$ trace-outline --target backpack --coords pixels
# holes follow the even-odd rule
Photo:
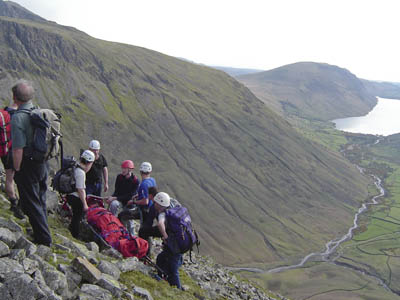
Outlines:
[[[53,178],[51,186],[52,186],[53,190],[57,191],[61,194],[68,194],[76,191],[75,183],[76,185],[75,176],[75,170],[78,165],[76,159],[72,156],[68,156],[62,159],[62,165],[61,169],[57,171]]]
[[[10,115],[6,110],[0,109],[0,157],[7,155],[11,148],[12,143],[11,140],[11,119]]]
[[[193,245],[199,246],[200,244],[197,233],[193,230],[190,216],[186,207],[180,206],[177,206],[170,208],[165,212],[166,218],[168,238],[167,243],[168,248],[174,253],[184,253],[188,251],[193,249]]]
[[[109,245],[119,251],[125,257],[130,257],[134,256],[141,258],[146,255],[148,248],[148,244],[146,240],[136,237],[131,236],[119,219],[110,212],[104,208],[96,206],[91,206],[88,211],[87,216],[87,221],[100,235]]]
[[[145,240],[139,237],[130,236],[129,238],[120,239],[118,244],[117,249],[125,258],[127,257],[131,257],[135,256],[140,259],[146,256],[148,249],[148,242]]]
[[[45,109],[35,108],[30,110],[24,109],[19,110],[16,112],[23,112],[29,114],[34,133],[32,146],[26,149],[28,150],[24,152],[24,156],[27,156],[31,159],[38,162],[43,162],[58,156],[61,147],[62,152],[62,143],[60,138],[62,137],[60,129],[61,121],[61,115],[50,109]]]

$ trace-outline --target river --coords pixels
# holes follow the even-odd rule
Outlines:
[[[333,255],[338,247],[343,243],[351,239],[353,235],[354,230],[358,228],[358,220],[360,215],[367,210],[368,206],[378,204],[378,199],[386,194],[384,188],[383,190],[381,179],[375,176],[373,176],[375,184],[379,191],[379,194],[373,197],[370,202],[363,203],[356,213],[353,220],[353,224],[348,230],[346,234],[341,237],[335,239],[327,242],[325,245],[325,251],[319,252],[314,252],[309,254],[302,259],[299,263],[292,265],[283,266],[275,268],[269,270],[265,270],[256,268],[229,268],[232,270],[238,270],[259,273],[275,273],[284,271],[303,267],[310,259],[316,257],[320,257],[324,261],[329,261],[334,262],[338,257]],[[360,173],[365,171],[359,167]]]
[[[400,110],[400,100],[381,98],[378,97],[377,105],[366,115],[361,117],[353,117],[333,120],[337,129],[348,132],[379,135],[385,136],[393,134],[400,133],[400,124],[399,120]]]

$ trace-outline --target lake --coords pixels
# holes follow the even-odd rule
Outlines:
[[[354,117],[332,120],[335,124],[337,129],[343,131],[357,133],[380,135],[386,136],[391,134],[400,133],[400,100],[380,98],[378,96],[378,103],[367,115],[360,117]]]

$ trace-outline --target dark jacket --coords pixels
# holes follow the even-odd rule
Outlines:
[[[118,202],[119,201],[125,206],[127,202],[131,199],[132,199],[132,196],[136,194],[140,182],[136,175],[133,174],[128,178],[121,174],[119,174],[116,179],[115,184],[115,190],[112,196],[117,197]]]

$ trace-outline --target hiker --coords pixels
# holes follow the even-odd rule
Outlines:
[[[82,219],[85,213],[89,209],[86,200],[86,192],[85,188],[86,174],[91,168],[95,159],[95,155],[91,150],[86,150],[81,154],[79,163],[74,170],[75,184],[76,191],[73,192],[67,195],[67,200],[72,209],[72,217],[69,229],[73,237],[78,238],[79,236],[79,226]]]
[[[102,190],[103,178],[104,180],[104,192],[107,192],[109,187],[108,184],[108,173],[107,162],[104,156],[100,152],[100,142],[96,140],[92,140],[89,144],[89,150],[95,154],[95,160],[90,171],[86,175],[86,194],[88,195],[93,194],[91,195],[101,196]]]
[[[152,237],[157,237],[162,238],[162,235],[157,224],[153,226],[154,219],[158,219],[158,213],[155,208],[155,205],[152,205],[149,210],[149,212],[146,219],[143,223],[139,230],[138,236],[143,239],[147,240],[149,246],[148,249],[148,256],[151,256],[152,244]],[[154,197],[157,195],[158,191],[156,187],[150,187],[148,190],[148,196],[150,200],[154,203]],[[177,200],[170,197],[170,207],[180,206],[180,204]]]
[[[158,255],[156,261],[156,265],[161,269],[162,269],[167,276],[167,280],[171,286],[175,286],[179,289],[182,289],[179,276],[179,268],[183,262],[183,255],[178,251],[174,251],[169,245],[170,243],[167,244],[168,237],[167,231],[168,231],[166,219],[166,212],[170,207],[170,198],[168,194],[163,192],[158,192],[154,198],[154,203],[155,209],[158,214],[158,228],[163,240],[163,248],[162,252]],[[161,272],[159,272],[158,276],[162,276]]]
[[[16,194],[14,186],[14,173],[12,153],[12,149],[10,147],[6,154],[1,157],[1,160],[3,164],[5,172],[5,191],[11,204],[10,209],[13,212],[14,216],[20,219],[24,219],[25,217],[18,204],[18,200]],[[3,109],[8,113],[11,119],[18,107],[17,104],[13,101],[10,106]],[[16,87],[15,85],[12,89],[13,95],[13,100],[14,98],[14,90]],[[8,147],[8,144],[3,146]],[[9,143],[11,146],[11,139]],[[11,123],[10,126],[11,128]]]
[[[147,240],[148,244],[148,251],[147,256],[151,256],[152,245],[152,241],[151,237],[162,237],[162,235],[157,225],[153,226],[153,220],[158,218],[158,213],[155,208],[155,205],[152,205],[149,210],[149,212],[146,219],[141,226],[139,230],[138,236],[143,239]],[[157,188],[154,186],[148,189],[148,194],[149,200],[151,200],[154,204],[154,198],[157,194],[158,192]]]
[[[137,190],[140,182],[136,175],[133,174],[134,164],[131,160],[124,160],[121,165],[121,173],[117,177],[115,183],[115,189],[113,194],[107,198],[106,202],[110,205],[108,209],[116,216],[122,205],[123,210],[129,209],[129,205],[128,207],[127,204],[130,199],[137,194]],[[125,225],[130,233],[134,235],[134,225],[133,221],[129,220],[129,215],[127,218],[123,218],[123,213],[120,218],[120,219]]]
[[[12,140],[13,141],[12,148],[13,164],[15,173],[14,177],[18,190],[20,198],[20,206],[22,210],[28,217],[33,230],[34,243],[50,246],[52,241],[48,224],[46,206],[46,198],[48,170],[46,162],[33,160],[28,154],[33,142],[33,127],[31,123],[29,114],[19,111],[26,110],[33,110],[32,100],[34,96],[34,89],[31,83],[25,80],[20,80],[13,88],[13,98],[18,108],[14,114],[11,122]]]
[[[141,182],[138,188],[138,192],[137,199],[135,197],[127,203],[128,205],[132,204],[136,204],[139,208],[140,218],[140,223],[141,225],[145,222],[150,209],[153,204],[152,200],[149,199],[148,192],[149,187],[156,186],[156,180],[150,176],[152,171],[152,167],[151,163],[147,162],[143,162],[140,167]]]

